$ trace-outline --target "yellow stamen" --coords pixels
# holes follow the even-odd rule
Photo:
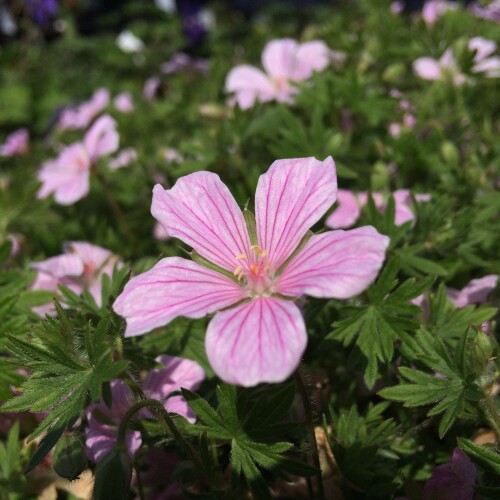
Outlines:
[[[267,251],[259,246],[257,245],[253,245],[249,248],[254,251],[256,255],[263,257],[265,257],[267,253]]]
[[[248,258],[246,254],[244,253],[241,254],[235,257],[238,260],[248,260]]]

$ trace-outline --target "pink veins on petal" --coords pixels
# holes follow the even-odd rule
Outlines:
[[[337,192],[335,165],[331,157],[323,161],[310,158],[278,160],[259,178],[255,200],[255,226],[250,235],[242,212],[227,188],[216,174],[208,172],[198,172],[179,179],[172,189],[166,190],[157,184],[153,191],[152,213],[171,237],[179,238],[191,247],[206,266],[178,257],[164,258],[150,270],[130,280],[114,304],[115,311],[127,319],[126,336],[139,335],[165,325],[179,315],[196,319],[216,312],[208,327],[206,338],[207,355],[217,375],[225,381],[244,386],[252,386],[262,382],[278,382],[287,378],[297,366],[306,347],[307,336],[302,314],[293,300],[305,294],[326,298],[350,298],[362,292],[374,280],[382,265],[389,240],[370,226],[348,231],[335,231],[304,238],[335,201]]]

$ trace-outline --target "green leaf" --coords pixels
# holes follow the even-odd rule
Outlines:
[[[477,464],[495,474],[500,475],[500,453],[485,446],[479,445],[465,438],[457,437],[458,446]]]

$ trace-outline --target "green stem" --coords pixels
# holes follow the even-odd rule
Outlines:
[[[126,450],[125,440],[128,424],[135,414],[143,408],[148,408],[154,414],[158,421],[162,424],[164,428],[168,429],[185,455],[189,457],[195,466],[205,479],[209,479],[201,461],[192,448],[179,431],[171,417],[160,402],[152,399],[143,399],[133,405],[125,414],[119,426],[118,431],[116,448],[119,450]]]
[[[129,243],[133,243],[135,239],[133,234],[128,224],[127,219],[125,215],[121,209],[117,201],[110,190],[109,185],[105,177],[96,169],[93,173],[95,177],[101,184],[104,190],[105,195],[106,199],[123,230],[124,234],[128,240]]]
[[[313,463],[318,470],[317,479],[317,488],[318,498],[321,500],[325,500],[321,467],[315,433],[313,411],[308,392],[304,381],[302,369],[300,366],[295,373],[295,379],[298,391],[302,400],[310,442],[312,459]],[[310,478],[307,478],[308,482],[308,488],[311,495],[312,485],[310,483]]]
[[[500,441],[500,417],[496,406],[493,399],[489,393],[485,390],[485,402],[489,413],[491,418],[490,420],[492,425],[494,429],[493,429],[497,437],[497,441]]]

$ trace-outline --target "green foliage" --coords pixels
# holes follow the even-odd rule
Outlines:
[[[418,282],[413,278],[408,279],[398,286],[397,273],[399,265],[397,259],[393,259],[385,267],[378,279],[367,291],[369,301],[366,305],[354,307],[348,306],[341,309],[341,314],[348,317],[332,324],[334,329],[325,339],[330,340],[334,339],[340,341],[346,346],[355,343],[367,360],[367,366],[364,376],[367,387],[371,389],[380,375],[378,367],[379,362],[388,363],[392,360],[394,353],[394,345],[396,341],[401,339],[403,335],[416,330],[419,325],[413,318],[419,311],[418,307],[408,302],[420,295],[432,285],[433,278],[422,279]]]

